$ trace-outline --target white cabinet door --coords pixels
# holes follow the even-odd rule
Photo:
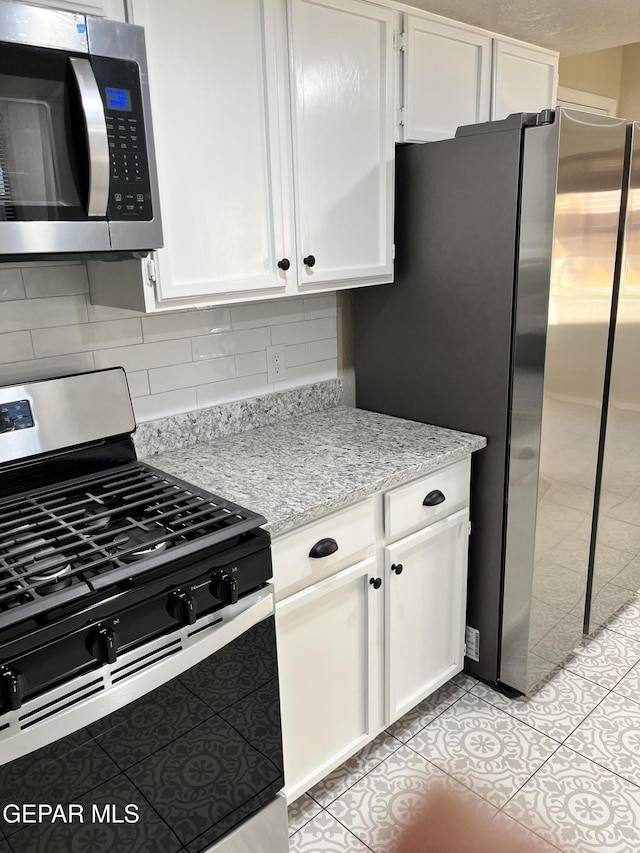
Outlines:
[[[285,773],[285,792],[290,802],[365,744],[377,733],[376,707],[381,704],[381,624],[383,588],[375,589],[370,580],[375,577],[375,560],[370,558],[298,593],[277,604],[276,609]]]
[[[494,73],[492,107],[492,119],[504,119],[511,113],[526,112],[537,112],[555,106],[558,80],[558,55],[550,51],[497,40],[494,44]]]
[[[492,40],[489,36],[463,28],[412,15],[404,15],[403,119],[403,141],[421,142],[453,137],[458,126],[490,120]]]
[[[298,224],[299,284],[301,289],[350,280],[350,285],[392,280],[392,242],[394,122],[393,10],[359,0],[290,0],[290,32],[293,70],[294,164]]]
[[[284,0],[235,0],[228,2],[157,0],[131,0],[134,22],[145,26],[165,249],[157,252],[157,284],[160,300],[181,299],[208,294],[262,292],[265,298],[285,292],[287,278],[296,275],[290,209],[290,153],[287,147],[286,29]],[[277,267],[283,258],[292,262],[288,273]]]
[[[387,724],[397,719],[462,669],[463,662],[469,513],[466,508],[442,520],[385,548],[385,584],[387,588],[386,641]]]

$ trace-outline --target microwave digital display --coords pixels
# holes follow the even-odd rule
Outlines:
[[[110,87],[106,87],[105,91],[106,93],[107,105],[108,109],[131,112],[131,95],[130,90]]]

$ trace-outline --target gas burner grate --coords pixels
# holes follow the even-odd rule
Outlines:
[[[110,587],[176,559],[197,552],[253,529],[264,523],[264,518],[237,505],[192,486],[140,462],[129,462],[100,475],[65,481],[58,486],[0,501],[0,626],[29,617],[58,605]]]

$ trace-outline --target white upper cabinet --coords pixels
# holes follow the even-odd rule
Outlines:
[[[403,102],[401,139],[408,142],[423,142],[453,137],[458,126],[490,120],[492,40],[489,36],[465,27],[409,14],[404,16],[402,94]]]
[[[145,27],[165,247],[156,256],[157,291],[160,300],[174,300],[224,293],[229,294],[264,293],[263,298],[284,293],[288,276],[295,274],[287,141],[286,47],[283,43],[284,18],[277,18],[284,10],[279,0],[235,0],[228,2],[157,0],[132,0],[133,22]],[[288,273],[277,265],[286,259],[292,263]]]
[[[511,113],[524,112],[538,112],[555,106],[557,94],[558,76],[558,55],[554,52],[507,41],[496,40],[494,44],[494,71],[492,109],[492,119],[504,119]]]
[[[289,0],[293,84],[294,177],[296,190],[299,285],[305,290],[342,281],[366,280],[391,281],[392,259],[394,128],[394,93],[393,10],[360,0]]]

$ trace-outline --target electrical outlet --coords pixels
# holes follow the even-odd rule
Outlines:
[[[267,378],[269,383],[274,383],[283,380],[286,374],[284,359],[284,344],[266,347],[267,359],[267,369],[268,373]]]

